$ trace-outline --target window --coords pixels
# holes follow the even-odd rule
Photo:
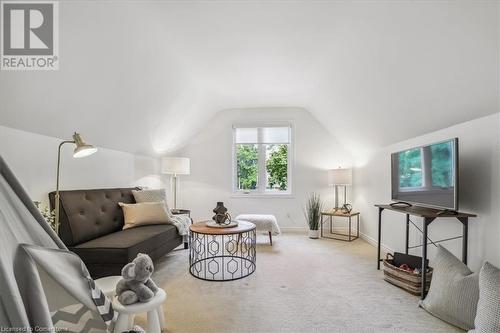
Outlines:
[[[242,194],[291,194],[291,125],[281,126],[272,126],[252,127],[234,126],[234,192]]]

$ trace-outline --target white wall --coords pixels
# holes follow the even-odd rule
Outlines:
[[[308,193],[315,191],[323,194],[324,198],[331,206],[332,198],[332,189],[327,186],[327,170],[341,166],[350,166],[351,158],[336,142],[326,129],[306,110],[299,108],[269,108],[265,109],[241,109],[221,111],[206,125],[204,130],[192,140],[190,144],[175,155],[191,157],[191,175],[181,177],[180,206],[191,209],[194,219],[210,219],[217,201],[223,201],[233,216],[242,213],[267,213],[276,215],[281,226],[292,228],[305,228],[305,222],[302,209]],[[232,124],[239,124],[272,121],[285,121],[292,121],[294,130],[293,196],[289,198],[263,198],[235,197],[232,193]]]
[[[61,164],[61,176],[60,181],[61,189],[72,189],[118,187],[125,187],[139,185],[157,187],[161,185],[159,177],[154,175],[158,173],[158,167],[156,159],[103,148],[99,148],[98,152],[88,157],[76,160],[72,156],[73,145],[68,144],[63,146]],[[48,203],[48,192],[55,190],[57,153],[58,146],[62,139],[35,134],[6,127],[0,125],[0,154],[10,167],[33,200]],[[83,138],[92,143],[91,138]]]
[[[131,0],[59,1],[60,37],[60,69],[56,71],[1,71],[0,76],[0,124],[53,137],[65,137],[67,128],[77,128],[101,145],[134,153],[165,154],[178,149],[196,133],[203,123],[219,110],[237,107],[286,105],[305,106],[347,147],[360,156],[366,149],[383,146],[497,111],[499,39],[498,31],[497,1],[464,0],[460,1],[190,1],[131,1]],[[435,114],[442,115],[429,123],[424,120]],[[396,128],[387,122],[388,118],[400,124]],[[343,119],[341,127],[334,119]]]
[[[373,205],[389,203],[391,198],[390,179],[390,154],[395,151],[454,137],[459,137],[460,180],[459,207],[461,211],[475,213],[479,216],[469,221],[469,266],[476,271],[481,265],[483,260],[487,260],[500,267],[500,134],[500,114],[477,119],[388,146],[374,154],[365,164],[356,168],[354,173],[355,207],[362,212],[362,234],[373,239],[377,239],[377,210]],[[384,210],[382,243],[390,249],[404,252],[404,215]],[[433,240],[461,235],[461,224],[451,219],[437,219],[429,227],[430,233],[429,237]],[[460,258],[461,254],[461,240],[455,240],[442,244]],[[421,240],[417,231],[412,231],[411,244],[419,244]],[[429,245],[429,259],[434,256],[434,245]],[[421,226],[421,219],[413,218],[417,225]],[[420,256],[420,249],[415,249],[412,253]]]

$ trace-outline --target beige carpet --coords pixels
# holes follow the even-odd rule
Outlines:
[[[273,247],[268,245],[266,236],[259,234],[257,254],[257,270],[253,275],[240,280],[229,282],[206,282],[193,277],[187,272],[188,250],[175,250],[157,263],[154,280],[166,290],[168,296],[164,309],[166,314],[167,332],[250,332],[254,333],[271,332],[463,332],[431,316],[417,306],[418,298],[382,281],[382,272],[376,271],[375,248],[360,239],[350,243],[326,239],[312,240],[300,233],[289,233],[276,237]],[[145,327],[145,316],[135,318],[137,323]]]

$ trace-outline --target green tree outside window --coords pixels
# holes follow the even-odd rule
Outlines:
[[[257,145],[247,144],[243,144],[241,145],[237,145],[237,171],[238,189],[243,190],[253,190],[257,188],[258,174],[258,150]]]
[[[288,187],[288,146],[284,144],[278,144],[274,145],[267,145],[267,153],[268,157],[266,163],[266,169],[268,176],[268,189],[277,189],[281,191],[286,191]]]

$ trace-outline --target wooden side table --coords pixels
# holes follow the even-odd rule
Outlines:
[[[199,279],[209,281],[230,281],[240,279],[250,275],[256,270],[256,226],[252,223],[244,221],[238,221],[238,226],[225,228],[208,227],[205,221],[195,223],[190,226],[190,240],[189,271],[191,275]]]
[[[359,229],[360,213],[356,212],[344,213],[340,211],[332,211],[328,212],[321,212],[321,226],[320,233],[322,238],[328,238],[333,239],[350,242],[359,238]],[[333,223],[335,217],[347,218],[349,223],[348,234],[339,233],[333,232]],[[329,234],[333,235],[342,236],[338,237],[333,236],[329,237],[324,235],[323,228],[324,224],[329,222],[330,227]],[[352,218],[356,216],[356,220],[357,225],[356,230],[356,235],[352,235]]]

